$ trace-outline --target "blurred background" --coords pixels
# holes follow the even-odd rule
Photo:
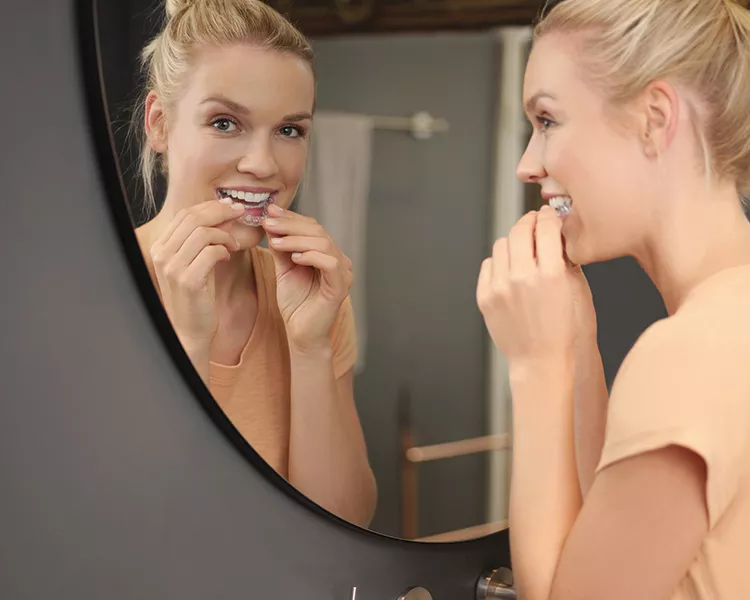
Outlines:
[[[537,0],[275,0],[268,3],[291,19],[311,40],[317,56],[318,104],[308,178],[296,201],[298,210],[318,217],[355,263],[357,282],[352,292],[360,341],[355,396],[379,490],[378,506],[372,530],[404,538],[448,541],[481,535],[506,527],[509,466],[509,398],[505,363],[489,342],[475,300],[476,277],[496,238],[504,235],[523,213],[540,205],[539,188],[518,183],[513,173],[530,133],[521,105],[523,68],[530,48],[531,26],[543,3]],[[125,145],[129,112],[138,90],[138,53],[163,20],[163,1],[122,0],[99,3],[102,61],[114,133],[134,221],[141,219],[133,160]],[[666,313],[655,289],[633,261],[623,259],[586,268],[598,310],[600,345],[609,382],[640,332]]]

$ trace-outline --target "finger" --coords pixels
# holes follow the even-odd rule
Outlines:
[[[201,226],[193,230],[185,242],[170,262],[170,267],[178,271],[188,267],[200,254],[205,247],[212,246],[224,246],[228,252],[233,252],[239,250],[239,244],[235,238],[229,233],[221,229],[214,227],[203,227]]]
[[[196,290],[203,288],[206,284],[209,275],[215,267],[218,262],[229,260],[230,254],[224,246],[217,245],[205,247],[183,272],[180,276],[180,283],[185,289]]]
[[[179,222],[169,236],[163,236],[162,252],[168,256],[173,256],[182,246],[194,230],[199,227],[215,227],[228,221],[235,220],[244,214],[244,207],[238,203],[231,205],[221,204],[213,200],[187,209],[183,214],[176,218]]]
[[[209,206],[210,206],[218,203],[214,201],[206,201],[179,211],[169,223],[161,235],[161,239],[165,242],[170,238],[178,227],[188,215],[207,210]],[[238,208],[237,211],[239,213]]]
[[[268,207],[269,216],[274,217],[287,217],[291,219],[306,220],[304,221],[315,222],[315,219],[313,217],[300,214],[288,209],[289,208],[285,209],[276,204],[270,204]]]
[[[492,280],[500,279],[507,280],[510,270],[510,265],[509,242],[508,238],[499,238],[493,246],[492,267]]]
[[[536,224],[535,242],[537,259],[540,270],[547,273],[554,273],[563,271],[566,266],[563,248],[561,229],[561,220],[556,214],[555,210],[545,205],[539,213]]]
[[[275,240],[280,238],[269,232],[267,232],[269,240],[268,247],[274,260],[274,264],[277,277],[281,277],[295,266],[290,253],[285,251],[276,249]]]
[[[288,235],[309,236],[326,237],[328,234],[323,226],[313,219],[296,214],[286,210],[282,217],[269,217],[262,222],[263,228],[269,233],[273,233],[279,235]]]
[[[493,267],[493,258],[486,258],[481,265],[477,282],[476,297],[476,301],[481,311],[483,309],[485,300],[488,297],[491,286]]]
[[[532,211],[522,217],[511,230],[508,238],[510,270],[514,273],[519,274],[528,273],[536,269],[534,237],[537,215],[536,211]]]
[[[331,283],[331,279],[341,275],[340,262],[336,257],[316,251],[307,251],[309,252],[295,253],[291,254],[291,259],[295,264],[312,267],[318,269],[323,275],[325,279]]]
[[[338,249],[329,237],[285,236],[282,237],[274,237],[269,240],[269,244],[275,248],[287,252],[303,252],[315,250],[325,254],[335,256],[340,254]]]

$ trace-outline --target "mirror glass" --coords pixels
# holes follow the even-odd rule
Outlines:
[[[166,16],[165,0],[99,1],[100,48],[109,112],[134,227],[153,281],[185,349],[221,407],[246,439],[281,476],[323,507],[349,521],[389,536],[442,543],[486,535],[506,527],[509,467],[509,400],[504,362],[492,348],[475,302],[476,275],[494,240],[539,202],[538,191],[517,183],[513,172],[530,133],[520,105],[523,68],[529,48],[530,24],[541,3],[470,1],[448,2],[296,0],[268,2],[305,32],[315,57],[314,79],[303,43],[287,25],[280,38],[292,51],[269,51],[250,44],[180,49],[178,39],[193,27],[207,27],[207,0],[167,2],[175,14],[170,37],[150,46],[151,76],[139,65],[144,48],[162,31]],[[141,177],[144,163],[151,171],[152,201]],[[246,0],[245,18],[262,11],[253,0]],[[272,249],[269,238],[284,240]]]

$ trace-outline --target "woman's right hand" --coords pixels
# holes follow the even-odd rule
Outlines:
[[[218,327],[218,318],[215,305],[214,268],[218,262],[230,260],[230,253],[240,249],[237,240],[221,226],[241,217],[244,211],[241,205],[225,205],[214,200],[201,203],[180,211],[150,249],[150,253],[159,287],[162,301],[174,329],[187,353],[195,360],[194,353],[207,355]]]

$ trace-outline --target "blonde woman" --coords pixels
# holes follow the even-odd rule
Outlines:
[[[137,237],[163,303],[178,336],[195,367],[229,418],[258,453],[277,471],[311,499],[344,519],[366,527],[375,509],[376,488],[353,398],[353,367],[357,348],[348,293],[352,280],[351,263],[317,222],[287,210],[300,183],[307,155],[315,101],[315,80],[312,51],[304,37],[276,12],[258,0],[167,0],[165,28],[144,49],[141,60],[148,79],[135,124],[143,134],[141,166],[147,197],[153,205],[153,184],[159,170],[167,179],[166,199],[158,214],[137,230]],[[258,247],[267,234],[270,249]]]
[[[727,0],[562,0],[537,25],[525,77],[524,102],[535,131],[517,170],[520,180],[539,184],[550,206],[524,216],[482,265],[476,296],[493,339],[509,360],[513,398],[514,444],[510,513],[511,548],[519,596],[526,600],[742,600],[750,598],[750,260],[750,229],[740,198],[750,193],[750,11],[736,2]],[[669,315],[643,333],[625,360],[608,396],[596,343],[596,322],[589,289],[578,266],[624,256],[634,256],[661,292]]]

